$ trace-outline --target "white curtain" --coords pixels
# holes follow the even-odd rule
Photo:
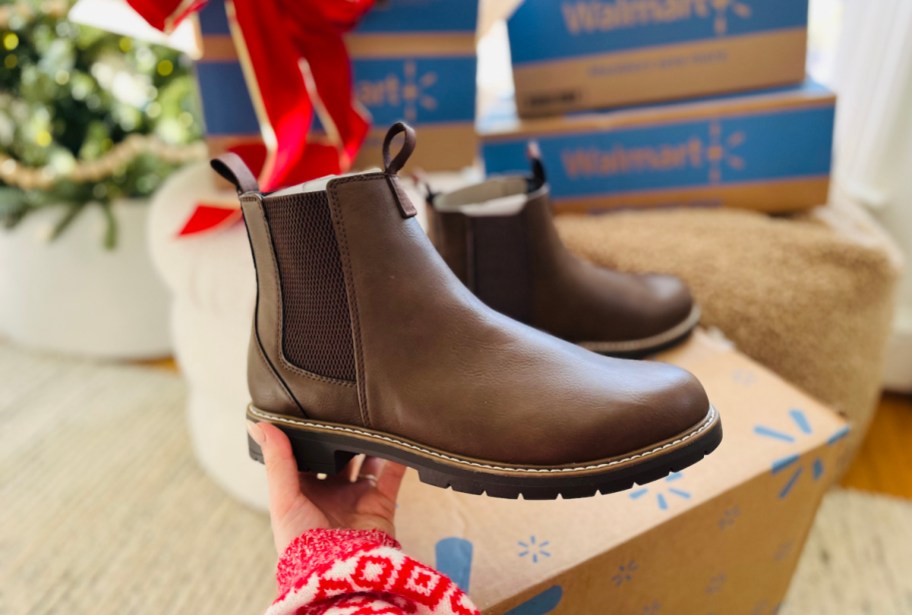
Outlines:
[[[894,238],[904,254],[907,265],[900,287],[894,333],[889,352],[885,384],[890,388],[912,391],[912,267],[908,266],[912,253],[912,0],[842,0],[842,31],[832,67],[832,85],[838,93],[833,184],[833,199],[850,201],[866,208]]]

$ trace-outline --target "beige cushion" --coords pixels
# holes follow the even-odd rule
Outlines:
[[[703,311],[703,325],[718,328],[744,352],[850,418],[855,426],[854,440],[856,445],[868,423],[879,394],[883,352],[889,331],[897,272],[888,241],[856,218],[857,212],[822,207],[818,212],[792,219],[771,217],[748,211],[699,209],[626,212],[593,217],[559,216],[558,228],[569,249],[598,264],[626,271],[675,273],[687,281]]]

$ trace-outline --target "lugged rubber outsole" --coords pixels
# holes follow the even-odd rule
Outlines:
[[[331,475],[340,472],[356,454],[365,454],[390,460],[417,469],[421,482],[455,491],[501,498],[548,499],[585,497],[621,491],[659,479],[694,464],[713,451],[722,440],[722,427],[718,412],[711,406],[703,420],[688,431],[647,448],[617,457],[578,464],[559,466],[520,466],[463,457],[416,444],[400,437],[357,427],[303,420],[272,414],[250,406],[247,414],[250,421],[269,421],[288,435],[300,470]],[[263,456],[259,446],[248,437],[250,457],[263,463]]]

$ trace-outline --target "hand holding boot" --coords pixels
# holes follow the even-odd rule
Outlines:
[[[364,530],[380,530],[395,537],[394,516],[398,492],[405,470],[405,466],[374,457],[354,458],[343,472],[323,479],[312,473],[300,473],[287,436],[275,426],[265,422],[257,424],[250,423],[248,429],[251,436],[262,448],[266,467],[271,521],[277,553],[282,555],[292,540],[309,530],[334,528]]]

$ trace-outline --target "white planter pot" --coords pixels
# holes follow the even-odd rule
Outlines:
[[[118,230],[117,247],[112,250],[105,249],[102,242],[106,224],[101,207],[88,206],[56,240],[48,241],[51,231],[63,212],[60,207],[48,207],[31,213],[12,230],[0,229],[0,334],[20,344],[38,349],[103,358],[140,359],[170,355],[167,291],[154,270],[147,248],[146,232],[148,207],[145,201],[129,200],[116,203],[113,208]]]

